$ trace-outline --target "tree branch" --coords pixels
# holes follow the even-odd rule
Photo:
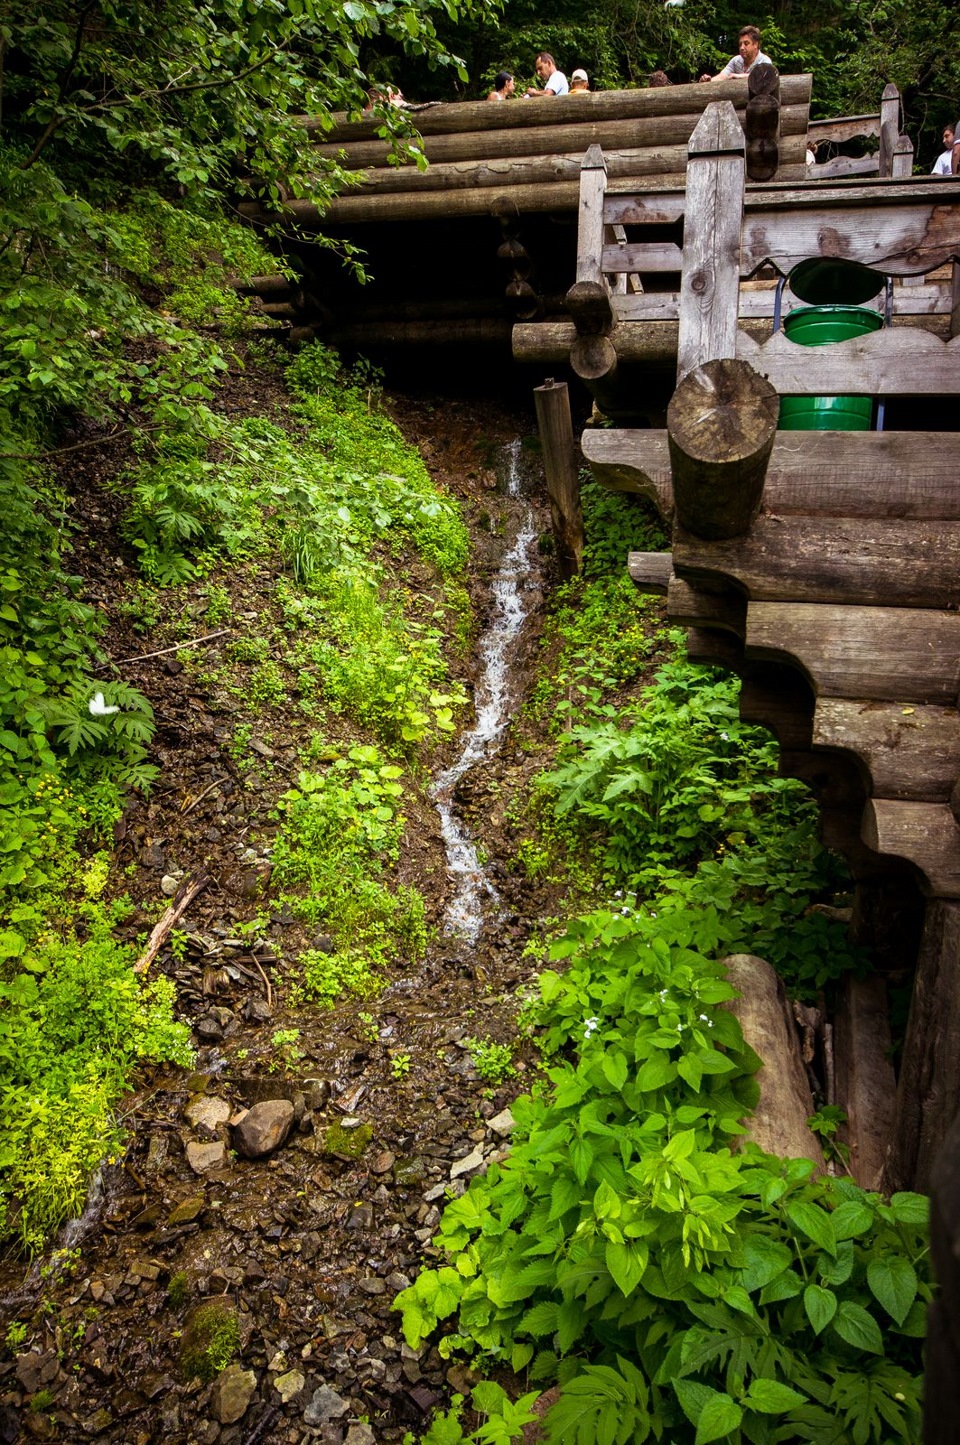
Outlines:
[[[96,0],[92,0],[82,9],[79,16],[71,55],[61,76],[56,104],[60,107],[63,103],[82,49],[84,31],[89,14],[95,8]],[[21,164],[20,169],[26,170],[32,166],[42,153],[65,118],[54,115],[48,123],[30,156]]]

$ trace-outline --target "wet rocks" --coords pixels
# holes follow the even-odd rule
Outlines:
[[[192,1141],[186,1145],[185,1155],[191,1169],[198,1175],[203,1175],[220,1169],[226,1166],[227,1160],[227,1150],[223,1142],[203,1143]]]
[[[315,1390],[310,1402],[304,1412],[304,1423],[310,1426],[320,1426],[341,1418],[349,1409],[349,1404],[332,1388],[325,1384]]]
[[[195,1128],[205,1127],[213,1132],[230,1117],[231,1109],[229,1103],[215,1096],[203,1094],[192,1099],[184,1111],[184,1116],[189,1124]]]
[[[240,1420],[246,1412],[256,1388],[256,1374],[251,1370],[243,1370],[241,1366],[232,1364],[221,1373],[214,1385],[212,1397],[212,1407],[216,1419],[222,1425],[231,1425]]]
[[[287,1099],[273,1099],[256,1104],[244,1114],[233,1130],[233,1140],[238,1152],[248,1159],[257,1159],[267,1156],[283,1145],[292,1130],[295,1120],[295,1106]]]
[[[306,1382],[305,1377],[299,1370],[290,1370],[276,1377],[273,1384],[283,1404],[287,1404],[302,1392]]]
[[[205,1208],[205,1195],[197,1194],[185,1199],[172,1210],[167,1219],[168,1226],[175,1227],[193,1223]]]

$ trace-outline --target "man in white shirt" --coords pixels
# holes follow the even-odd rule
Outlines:
[[[951,176],[951,167],[952,155],[955,139],[955,133],[953,127],[945,126],[942,136],[943,151],[936,161],[931,173],[935,176]]]
[[[749,25],[742,28],[738,33],[738,55],[731,58],[721,72],[715,75],[703,74],[699,78],[702,83],[716,80],[747,76],[755,65],[774,63],[760,49],[760,32],[755,26]]]
[[[565,75],[559,71],[552,55],[547,52],[539,52],[536,58],[535,65],[536,73],[543,83],[543,89],[533,88],[528,88],[526,92],[527,96],[532,98],[546,96],[563,95],[568,93],[569,89],[568,83]]]

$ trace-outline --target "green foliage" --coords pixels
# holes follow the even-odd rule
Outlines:
[[[178,1312],[187,1303],[190,1297],[190,1285],[188,1273],[183,1270],[177,1270],[171,1276],[167,1288],[167,1298],[171,1309]]]
[[[135,951],[116,942],[111,933],[124,908],[88,901],[74,905],[83,932],[55,933],[48,927],[26,934],[15,927],[4,932],[6,962],[0,966],[0,1188],[0,1229],[30,1251],[39,1249],[48,1233],[81,1209],[89,1173],[109,1150],[120,1148],[122,1133],[112,1111],[140,1059],[189,1062],[188,1030],[173,1020],[173,985],[162,977],[142,985],[132,971]],[[30,922],[14,910],[10,917],[23,928]]]
[[[904,1193],[887,1202],[847,1181],[814,1177],[811,1162],[775,1160],[751,1144],[733,1150],[756,1094],[756,1060],[724,1003],[734,993],[684,913],[597,911],[576,921],[551,951],[567,972],[542,974],[540,1015],[550,1086],[515,1101],[512,1155],[446,1207],[437,1240],[450,1261],[423,1273],[396,1301],[411,1348],[454,1317],[460,1343],[541,1381],[560,1380],[562,1396],[546,1417],[550,1442],[659,1438],[686,1445],[722,1438],[736,1444],[790,1439],[876,1442],[915,1437],[919,1428],[920,1346],[928,1298],[926,1200]]]
[[[400,808],[403,769],[385,762],[375,746],[353,746],[346,757],[334,756],[326,772],[301,772],[298,787],[287,791],[280,800],[282,826],[274,850],[274,881],[281,891],[281,901],[313,926],[323,925],[333,935],[337,951],[327,973],[314,955],[310,963],[320,996],[330,998],[331,988],[350,976],[358,980],[381,969],[390,957],[400,955],[414,961],[422,956],[427,942],[423,897],[413,888],[398,886],[391,889],[376,877],[397,861],[405,820]]]
[[[301,954],[300,961],[304,988],[308,997],[322,1008],[332,1009],[341,997],[348,995],[366,998],[377,992],[380,985],[379,976],[373,971],[369,958],[363,954],[349,953],[343,955],[316,949]]]
[[[221,1300],[212,1300],[199,1305],[188,1319],[181,1341],[180,1361],[183,1378],[187,1381],[198,1379],[204,1383],[212,1382],[234,1357],[239,1346],[239,1321],[233,1308]]]
[[[499,1044],[490,1039],[467,1038],[463,1041],[469,1052],[478,1075],[482,1080],[494,1084],[500,1084],[511,1078],[516,1077],[516,1070],[513,1063],[513,1050],[509,1044]]]
[[[461,1422],[465,1396],[458,1394],[453,1395],[450,1409],[436,1415],[428,1430],[420,1439],[420,1445],[457,1445],[461,1442],[471,1442],[475,1445],[507,1445],[524,1437],[524,1427],[539,1418],[532,1407],[539,1395],[538,1391],[529,1392],[513,1402],[501,1386],[494,1381],[483,1380],[471,1390],[470,1402],[472,1410],[485,1418],[478,1428],[465,1435]],[[404,1445],[413,1445],[414,1437],[408,1433],[404,1438]]]

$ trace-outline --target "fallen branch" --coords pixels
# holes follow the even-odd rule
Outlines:
[[[153,929],[144,952],[138,960],[133,970],[135,974],[142,974],[146,972],[164,944],[172,929],[176,926],[198,894],[206,888],[211,880],[206,876],[194,881],[185,881]]]
[[[119,666],[138,661],[150,659],[195,646],[207,643],[218,638],[229,634],[233,629],[225,628],[203,636],[187,640],[159,650],[118,660],[111,665]],[[98,665],[104,666],[113,660],[108,659],[107,662]]]
[[[181,816],[187,816],[198,806],[200,802],[225,781],[225,778],[217,778],[195,798],[186,806],[181,807]]]

